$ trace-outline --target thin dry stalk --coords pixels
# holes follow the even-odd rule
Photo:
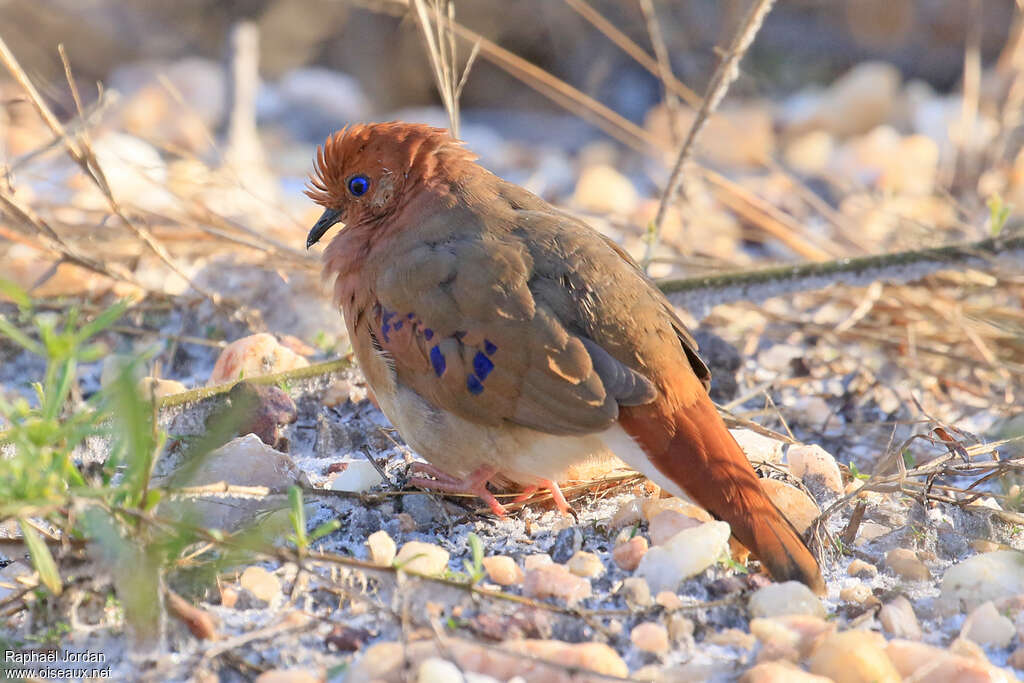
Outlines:
[[[704,98],[689,131],[680,148],[661,199],[657,213],[648,238],[643,261],[645,269],[660,240],[661,230],[668,208],[675,200],[681,188],[684,167],[692,153],[693,144],[711,113],[715,111],[731,85],[739,75],[738,64],[756,36],[766,15],[774,4],[774,0],[758,0],[749,10],[708,85]]]
[[[645,50],[584,0],[565,0],[566,4],[591,24],[628,55],[653,75],[662,78],[665,89],[694,107],[700,104],[700,96],[676,78],[670,71],[665,74],[660,63],[660,56],[655,60]],[[653,33],[651,42],[656,42]],[[659,46],[655,43],[656,55]]]
[[[436,85],[449,119],[452,136],[459,138],[460,118],[459,100],[471,68],[480,50],[479,40],[475,43],[460,76],[456,74],[457,56],[457,46],[454,17],[454,4],[449,0],[433,0],[431,8],[427,6],[427,0],[413,0],[417,20],[425,41]]]
[[[678,145],[680,141],[679,119],[680,107],[678,96],[672,88],[671,83],[674,79],[669,56],[660,25],[652,0],[637,0],[644,17],[649,37],[657,59],[658,75],[663,84],[665,104],[669,118],[669,125],[674,145]]]

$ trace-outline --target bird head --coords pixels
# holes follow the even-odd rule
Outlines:
[[[334,224],[343,223],[347,226],[373,223],[393,214],[410,194],[414,186],[436,187],[452,176],[447,170],[450,161],[471,161],[475,158],[443,129],[417,124],[392,122],[349,126],[333,133],[317,151],[314,170],[306,195],[325,208],[322,214],[307,236],[307,249],[318,242]]]

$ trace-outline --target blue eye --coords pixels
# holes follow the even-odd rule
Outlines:
[[[351,194],[358,197],[366,193],[370,185],[369,179],[364,175],[358,175],[351,178],[348,182],[348,188]]]

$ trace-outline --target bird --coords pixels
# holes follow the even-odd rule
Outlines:
[[[402,122],[352,124],[330,135],[317,150],[306,194],[324,210],[307,236],[307,250],[340,223],[323,252],[323,273],[344,316],[356,359],[382,411],[409,445],[428,462],[417,465],[410,483],[436,490],[475,493],[501,516],[503,509],[486,485],[522,487],[524,494],[548,487],[559,510],[569,509],[557,483],[569,467],[609,451],[673,495],[692,500],[723,521],[777,581],[799,580],[820,594],[825,586],[819,565],[797,531],[767,496],[754,470],[709,398],[710,373],[691,335],[666,297],[619,245],[574,216],[479,166],[476,156],[444,129]]]

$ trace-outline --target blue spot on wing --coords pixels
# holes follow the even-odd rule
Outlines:
[[[437,345],[434,345],[429,352],[429,357],[435,374],[439,377],[443,375],[446,369],[446,360],[443,354]]]
[[[425,339],[429,341],[433,338],[434,334],[433,330],[429,328],[425,328],[423,332]]]
[[[483,353],[478,351],[473,358],[473,365],[474,371],[481,381],[486,379],[486,378],[494,368],[493,362]]]
[[[487,339],[484,339],[484,349],[487,355],[493,355],[496,351],[498,347],[494,343]]]
[[[470,374],[467,378],[467,388],[469,392],[475,395],[480,394],[485,388],[476,375]]]
[[[401,329],[403,322],[402,320],[397,320],[393,325],[393,327],[396,331]]]

